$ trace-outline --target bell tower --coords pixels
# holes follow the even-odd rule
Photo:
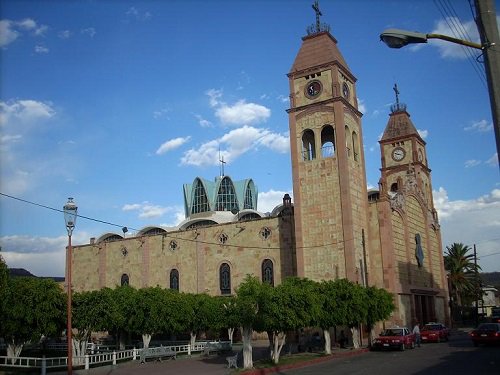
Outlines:
[[[367,229],[367,212],[368,206],[364,154],[362,140],[361,114],[358,109],[356,97],[356,81],[337,46],[337,40],[331,35],[329,26],[320,23],[321,12],[316,1],[313,7],[316,14],[316,24],[309,27],[307,31],[308,35],[302,38],[302,44],[288,75],[290,92],[289,120],[295,214],[295,224],[297,255],[297,276],[318,280],[328,280],[346,278],[362,284],[366,283],[366,253],[363,247],[363,234]]]

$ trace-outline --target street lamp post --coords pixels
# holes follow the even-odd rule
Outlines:
[[[496,14],[493,0],[475,0],[475,5],[477,16],[477,24],[481,40],[481,44],[440,34],[426,34],[396,29],[390,29],[386,30],[380,35],[380,39],[391,48],[401,48],[409,44],[420,43],[427,43],[427,39],[439,39],[473,48],[483,50],[485,59],[485,67],[495,136],[496,140],[497,155],[500,166],[500,76],[500,40],[496,18]]]
[[[68,202],[63,207],[65,223],[68,235],[68,244],[66,261],[67,299],[67,348],[68,352],[67,369],[68,375],[72,375],[72,303],[72,283],[71,279],[72,271],[72,248],[71,239],[73,230],[75,226],[77,215],[77,207],[72,198],[68,198]]]

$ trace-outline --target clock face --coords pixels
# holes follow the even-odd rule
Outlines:
[[[345,99],[349,99],[349,88],[348,86],[344,81],[343,85],[342,92]]]
[[[422,150],[419,149],[418,154],[418,161],[422,162],[423,160],[423,154]]]
[[[392,152],[392,158],[396,161],[400,161],[404,159],[405,155],[405,150],[400,147],[396,147]]]
[[[306,96],[310,98],[312,98],[316,97],[321,93],[322,87],[321,83],[318,81],[311,81],[306,87]]]

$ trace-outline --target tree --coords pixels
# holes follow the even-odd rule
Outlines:
[[[74,345],[73,343],[73,358],[79,358],[85,355],[86,347],[87,343],[90,339],[92,332],[110,330],[114,325],[113,321],[118,314],[116,303],[112,295],[113,291],[107,287],[100,290],[75,293],[72,299],[72,327],[77,330],[77,334],[73,334]]]
[[[5,290],[9,276],[9,271],[7,265],[4,260],[0,253],[0,297],[3,290]]]
[[[228,331],[228,337],[232,345],[233,343],[233,338],[234,330],[238,327],[239,323],[238,308],[237,310],[236,298],[233,296],[229,296],[227,297],[222,297],[221,300],[222,308],[223,320]]]
[[[453,243],[452,245],[446,247],[446,252],[444,256],[444,265],[448,274],[451,290],[451,294],[458,305],[462,305],[465,300],[471,300],[470,296],[473,296],[472,300],[476,300],[478,283],[477,272],[482,268],[474,263],[474,256],[470,247],[461,243]]]
[[[66,314],[66,298],[64,293],[54,280],[28,277],[18,277],[16,278],[9,278],[5,289],[2,293],[1,312],[0,337],[4,337],[7,343],[7,357],[18,357],[25,343],[32,341],[38,341],[44,336],[59,335],[64,330]]]
[[[124,285],[113,289],[106,289],[105,292],[110,293],[110,297],[114,308],[111,311],[112,314],[108,322],[109,326],[108,331],[115,333],[120,350],[124,350],[126,340],[130,334],[134,331],[133,318],[135,314],[135,309],[134,302],[137,291],[136,289],[128,285]]]
[[[369,343],[370,347],[373,337],[373,328],[376,323],[383,320],[388,319],[395,308],[393,300],[393,295],[384,289],[379,288],[371,286],[365,289],[366,296],[366,300],[368,305],[367,313],[365,322],[369,330]]]
[[[279,361],[281,351],[286,341],[286,332],[309,326],[316,321],[319,314],[320,305],[316,287],[316,283],[310,280],[295,277],[291,277],[284,280],[282,284],[274,288],[269,287],[268,284],[263,285],[268,289],[264,289],[266,299],[262,299],[261,307],[259,314],[267,330],[272,332],[273,347],[272,352],[272,358],[276,365]]]
[[[243,343],[243,366],[245,369],[249,368],[253,368],[252,350],[251,335],[252,337],[253,328],[257,325],[259,325],[258,317],[261,302],[266,298],[263,295],[263,286],[259,279],[255,276],[247,275],[236,291],[237,295],[235,301],[235,308],[239,317],[239,323],[241,331]]]
[[[343,312],[339,307],[340,299],[339,301],[338,285],[333,281],[323,281],[320,283],[316,284],[318,298],[318,302],[320,307],[319,311],[320,311],[314,324],[322,329],[325,341],[325,354],[331,354],[331,347],[330,328],[342,324],[345,320]]]
[[[353,342],[353,347],[358,348],[360,344],[358,340],[359,336],[359,325],[367,320],[368,308],[368,304],[366,300],[366,295],[363,287],[346,279],[339,279],[334,282],[337,289],[339,303],[337,307],[339,310],[340,325],[350,326]]]

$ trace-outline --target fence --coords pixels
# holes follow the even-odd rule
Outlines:
[[[121,351],[115,350],[101,353],[87,354],[85,356],[73,357],[73,367],[88,369],[92,367],[109,364],[116,365],[118,361],[135,360],[139,359],[141,349],[132,348]],[[67,368],[67,357],[45,357],[41,358],[31,357],[14,357],[0,356],[0,367],[23,368],[41,368],[41,375],[45,374],[47,369]],[[186,354],[189,356],[193,353],[204,352],[206,345],[215,343],[213,342],[203,341],[197,342],[193,345],[187,344],[172,345],[167,347],[179,354]],[[217,341],[217,343],[231,347],[230,341]],[[91,352],[90,346],[87,352]],[[60,346],[56,349],[62,349]]]

